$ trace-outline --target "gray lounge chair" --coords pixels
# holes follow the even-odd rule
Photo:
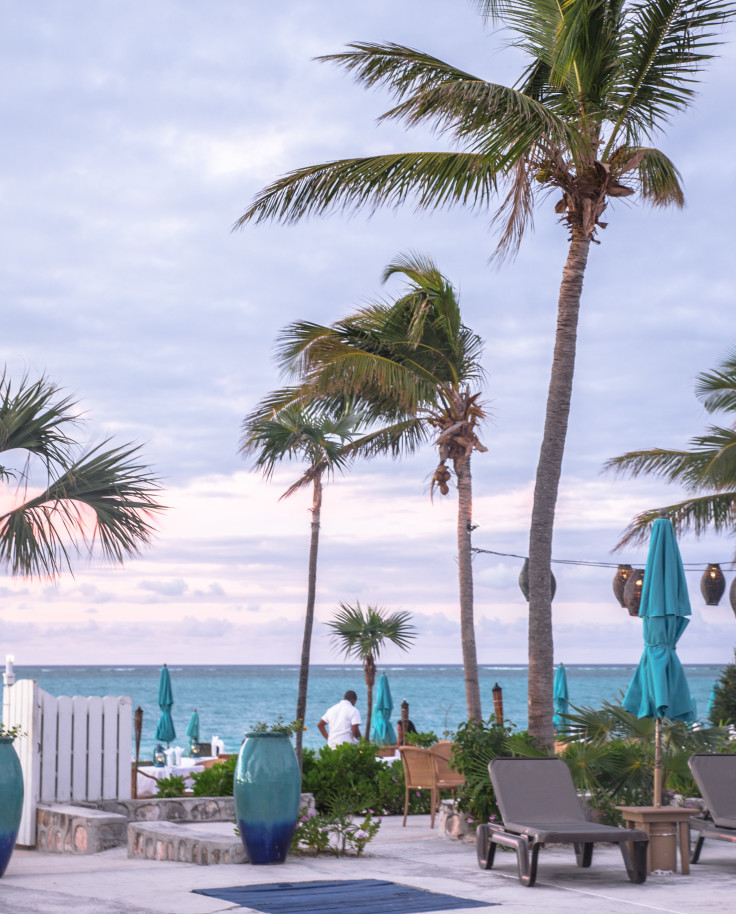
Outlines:
[[[489,765],[489,773],[503,821],[503,826],[492,823],[479,825],[476,835],[478,861],[481,868],[489,869],[493,866],[496,844],[516,849],[519,879],[527,887],[535,884],[539,849],[548,844],[573,844],[578,865],[585,868],[591,866],[594,844],[599,842],[619,844],[629,878],[633,883],[642,883],[646,880],[648,835],[641,829],[625,829],[590,822],[585,817],[568,768],[564,760],[552,758],[496,758]],[[626,845],[631,841],[631,853]]]
[[[699,833],[691,855],[691,864],[698,862],[705,838],[713,838],[736,843],[736,754],[695,754],[689,760],[689,766],[705,803],[705,809],[701,815],[693,817],[690,821],[691,829]]]

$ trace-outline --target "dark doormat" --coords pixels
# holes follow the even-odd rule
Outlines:
[[[422,914],[428,912],[489,906],[495,904],[426,891],[382,880],[365,879],[357,880],[290,882],[231,887],[219,889],[200,889],[195,892],[254,909],[265,914],[308,914],[312,912],[334,912],[354,914]]]

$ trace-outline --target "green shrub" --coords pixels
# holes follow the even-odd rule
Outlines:
[[[427,748],[437,743],[439,739],[433,731],[427,731],[423,732],[410,732],[406,734],[405,739],[407,744],[424,748]]]
[[[157,797],[162,798],[175,798],[184,796],[185,786],[185,780],[184,776],[172,775],[166,778],[162,778],[158,780],[158,786]]]
[[[349,812],[356,815],[366,809],[373,809],[383,814],[394,814],[403,813],[405,793],[405,784],[402,764],[398,759],[390,765],[375,758],[375,748],[370,744],[353,744],[345,743],[333,749],[323,746],[318,754],[313,750],[304,750],[302,788],[304,792],[313,793],[318,813],[328,813],[335,796],[349,796]],[[413,814],[429,812],[430,800],[428,793],[411,792],[409,812]]]
[[[233,796],[233,782],[235,769],[237,762],[237,754],[221,763],[217,763],[201,772],[192,774],[194,784],[193,793],[196,797],[210,796]]]

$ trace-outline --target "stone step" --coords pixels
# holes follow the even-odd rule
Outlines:
[[[204,822],[188,823],[159,821],[155,822],[131,822],[128,827],[128,857],[164,861],[176,861],[202,865],[247,863],[248,859],[242,842],[235,832],[233,822]]]
[[[40,852],[79,855],[92,854],[125,844],[128,823],[127,816],[102,810],[63,804],[38,804],[37,809],[37,848]]]

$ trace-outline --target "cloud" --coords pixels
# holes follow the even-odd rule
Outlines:
[[[7,80],[15,88],[0,101],[6,137],[0,155],[5,219],[0,227],[5,318],[0,353],[12,376],[46,374],[80,399],[86,438],[142,442],[144,457],[163,478],[166,512],[152,547],[121,570],[82,560],[55,585],[2,580],[4,625],[32,620],[24,650],[52,655],[57,634],[70,660],[141,649],[130,632],[171,637],[180,657],[201,658],[201,644],[177,631],[181,620],[242,619],[244,626],[206,639],[208,659],[239,658],[237,644],[257,660],[297,657],[304,609],[311,505],[308,492],[278,501],[300,469],[286,464],[266,484],[237,453],[242,418],[266,392],[283,382],[272,358],[275,335],[293,319],[331,322],[372,297],[396,292],[398,284],[381,287],[381,269],[401,250],[431,253],[459,290],[465,321],[486,339],[487,399],[491,417],[483,437],[489,453],[473,457],[475,544],[491,551],[475,557],[476,614],[486,656],[526,657],[525,604],[518,590],[519,559],[492,553],[527,554],[531,503],[551,363],[558,285],[568,242],[548,200],[515,262],[495,271],[487,263],[495,243],[488,212],[415,213],[411,207],[348,219],[339,213],[293,226],[259,225],[231,234],[230,227],[265,183],[292,168],[351,155],[445,147],[445,139],[374,119],[391,105],[385,92],[366,93],[336,68],[311,61],[356,39],[390,40],[421,48],[481,76],[512,84],[521,70],[519,53],[484,31],[473,5],[413,0],[332,7],[296,0],[278,6],[221,0],[213,9],[161,0],[142,23],[134,7],[118,4],[104,10],[72,0],[62,6],[45,0],[38,7],[10,9],[0,41]],[[618,561],[610,550],[634,513],[675,501],[680,492],[659,482],[600,476],[605,459],[636,447],[681,446],[706,423],[693,391],[693,376],[714,366],[732,341],[732,229],[724,202],[736,190],[736,166],[721,155],[734,141],[734,120],[723,117],[736,66],[734,44],[725,44],[692,111],[678,116],[661,145],[684,172],[689,207],[682,212],[613,205],[609,227],[589,258],[581,311],[575,383],[556,524],[553,558]],[[416,612],[426,635],[416,657],[457,657],[456,500],[428,499],[427,482],[436,458],[429,445],[411,459],[357,464],[328,485],[323,506],[316,617],[327,621],[339,601],[355,599]],[[627,652],[633,628],[612,602],[609,570],[556,564],[555,651],[587,650],[614,657]],[[734,549],[730,540],[683,540],[686,561],[728,560]],[[697,656],[723,661],[728,625],[706,620]],[[621,552],[622,561],[642,562],[645,549]],[[91,605],[102,628],[87,629]],[[590,620],[599,620],[604,637],[593,638]],[[243,36],[259,36],[243,55]],[[697,571],[691,572],[691,594],[697,595]]]
[[[173,580],[165,581],[146,580],[139,582],[138,587],[145,590],[149,590],[157,594],[164,596],[180,596],[187,592],[188,586],[186,582],[182,579],[177,579]]]

